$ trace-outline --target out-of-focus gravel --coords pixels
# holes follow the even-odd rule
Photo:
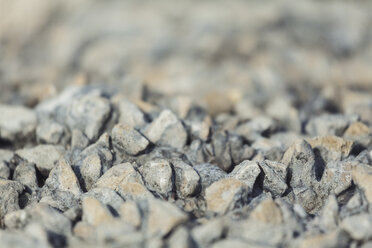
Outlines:
[[[244,247],[372,247],[372,3],[365,1],[177,1],[0,0],[0,247],[210,247],[219,248]]]

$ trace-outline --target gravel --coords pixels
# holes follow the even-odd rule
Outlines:
[[[340,2],[336,1],[234,1],[218,4],[213,1],[152,2],[148,1],[50,1],[30,0],[21,2],[0,0],[9,9],[0,16],[0,247],[9,248],[151,247],[155,248],[308,247],[372,247],[372,75],[369,64],[372,59],[371,3],[367,1]]]

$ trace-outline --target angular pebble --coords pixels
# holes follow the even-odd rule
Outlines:
[[[207,188],[205,192],[205,196],[207,205],[207,210],[221,214],[225,214],[228,211],[243,206],[247,202],[248,198],[248,188],[246,184],[236,179],[230,178],[226,178],[218,181],[214,183]]]
[[[184,162],[180,159],[173,159],[172,162],[174,169],[175,173],[176,189],[180,196],[185,197],[193,196],[195,194],[201,189],[201,180],[199,174],[189,165]]]
[[[247,186],[250,192],[251,192],[258,176],[261,172],[260,168],[257,162],[253,161],[246,160],[235,166],[233,170],[228,176],[239,180],[245,183]]]
[[[131,126],[126,124],[117,124],[112,130],[112,135],[113,143],[118,149],[122,150],[131,155],[136,155],[141,152],[145,150],[150,143],[149,142],[145,137]]]

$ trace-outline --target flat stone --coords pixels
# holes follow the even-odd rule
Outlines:
[[[221,214],[225,214],[228,211],[242,206],[246,203],[248,196],[248,188],[245,183],[233,178],[226,178],[215,182],[206,189],[205,194],[206,196],[207,210]]]
[[[99,178],[94,187],[105,188],[109,188],[113,190],[118,191],[120,186],[121,185],[129,183],[136,183],[143,184],[143,182],[141,176],[133,167],[131,163],[122,163],[124,164],[119,164],[114,166],[107,171],[104,175]]]
[[[59,160],[64,154],[66,150],[62,146],[48,145],[39,145],[32,148],[26,148],[16,151],[16,154],[22,158],[30,162],[35,164],[38,171],[45,176],[48,176],[50,172],[55,166]]]
[[[84,198],[82,203],[83,211],[83,215],[82,219],[87,223],[93,226],[96,226],[101,224],[105,222],[111,222],[114,218],[107,207],[101,203],[96,199],[92,197],[87,197],[85,198]]]
[[[113,143],[118,149],[122,150],[131,155],[136,155],[146,149],[149,144],[149,142],[144,136],[131,126],[126,124],[117,124],[112,130],[112,135]]]
[[[148,126],[144,132],[144,135],[152,142],[156,144],[174,147],[174,148],[181,149],[186,145],[187,139],[187,133],[183,125],[176,115],[169,110],[163,110],[157,118]]]
[[[34,134],[36,128],[37,122],[36,114],[33,110],[20,106],[13,106],[0,104],[0,111],[1,115],[0,120],[0,139],[10,140],[8,141],[14,142],[18,140],[29,140]]]
[[[243,182],[247,185],[249,192],[251,192],[258,176],[261,172],[260,168],[257,162],[253,161],[246,160],[235,166],[233,170],[228,176],[239,180]]]
[[[262,170],[264,174],[263,188],[267,191],[271,192],[275,197],[279,197],[283,195],[286,191],[288,187],[286,182],[287,180],[287,172],[288,168],[287,165],[283,164],[282,163],[273,161],[266,160],[259,163],[260,167]]]
[[[167,160],[163,159],[158,159],[148,162],[140,167],[139,170],[145,182],[146,187],[151,191],[155,191],[165,196],[167,196],[172,192],[173,188],[173,184],[174,178],[172,168],[170,164]]]
[[[354,182],[358,187],[362,189],[366,197],[366,198],[371,205],[372,201],[372,166],[368,165],[359,164],[352,168],[352,177]]]
[[[269,199],[271,198],[263,200],[258,206],[256,206],[250,214],[250,218],[254,219],[255,220],[274,225],[280,224],[284,221],[282,212],[275,202],[271,199]]]
[[[372,238],[372,215],[370,214],[361,214],[359,215],[355,215],[348,217],[343,220],[342,221],[340,225],[342,229],[343,230],[347,232],[353,239],[360,241],[366,241]]]
[[[109,118],[111,113],[111,107],[110,102],[106,99],[98,96],[90,95],[85,95],[87,96],[80,97],[73,100],[69,108],[67,118],[67,123],[71,130],[75,128],[80,130],[86,135],[89,140],[96,140],[102,132],[102,130]]]
[[[162,237],[168,234],[172,229],[188,220],[187,214],[182,211],[174,205],[170,203],[153,198],[148,200],[148,219],[147,234],[149,237],[160,236]]]
[[[175,174],[175,178],[176,188],[179,195],[183,197],[187,197],[192,196],[198,192],[201,188],[201,180],[199,174],[189,165],[184,162],[180,159],[173,159],[172,162],[174,168]]]

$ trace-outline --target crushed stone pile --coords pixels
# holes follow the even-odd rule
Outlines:
[[[88,247],[211,248],[335,247],[372,248],[372,35],[372,4],[367,1],[340,2],[336,1],[201,1],[98,1],[0,0],[0,248],[81,248]]]

